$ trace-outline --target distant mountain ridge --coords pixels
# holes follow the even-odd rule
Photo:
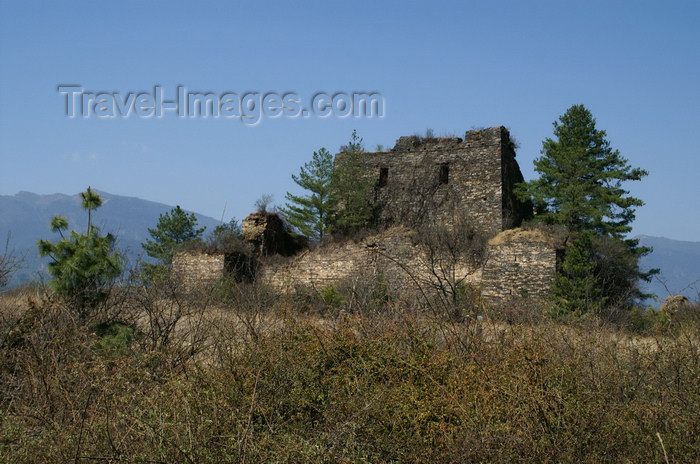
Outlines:
[[[4,249],[4,243],[10,233],[10,248],[14,248],[17,255],[25,257],[22,269],[15,273],[11,286],[39,278],[48,259],[39,259],[36,244],[37,240],[44,239],[55,240],[59,236],[49,230],[49,224],[54,215],[61,215],[67,219],[72,230],[83,232],[87,225],[87,212],[82,209],[80,195],[53,194],[43,195],[22,191],[14,195],[0,195],[0,238]],[[133,265],[142,253],[141,243],[150,237],[147,230],[156,226],[160,215],[171,210],[174,206],[133,197],[116,195],[96,190],[104,200],[103,204],[93,215],[93,223],[104,232],[110,232],[117,236],[117,246],[126,256],[129,263]],[[219,223],[216,219],[195,213],[199,226],[206,226],[205,235],[212,231]]]
[[[653,253],[641,259],[640,266],[645,270],[656,268],[661,270],[660,275],[655,277],[649,284],[643,284],[646,290],[657,295],[660,304],[670,294],[682,294],[693,300],[697,300],[700,292],[700,242],[680,241],[666,238],[642,235],[638,237],[641,245],[653,247]]]
[[[0,195],[0,239],[3,246],[9,232],[11,245],[19,256],[25,255],[23,268],[14,275],[13,285],[36,279],[42,274],[48,259],[39,259],[36,243],[40,238],[55,240],[58,236],[49,230],[49,223],[56,214],[67,218],[72,229],[83,231],[87,222],[87,214],[82,208],[79,194],[71,195],[59,194],[43,195],[22,191],[14,195]],[[684,294],[692,300],[697,299],[700,288],[700,242],[679,241],[662,237],[638,236],[641,245],[654,247],[654,252],[640,261],[642,269],[661,268],[661,274],[650,283],[644,285],[646,290],[657,295],[660,304],[669,294]],[[116,195],[97,190],[105,202],[94,215],[94,223],[104,232],[111,232],[117,236],[117,245],[127,258],[132,266],[142,254],[141,243],[149,238],[148,229],[156,226],[160,214],[170,211],[174,206],[133,197]],[[195,213],[199,225],[207,228],[205,235],[211,232],[219,223],[216,219]]]

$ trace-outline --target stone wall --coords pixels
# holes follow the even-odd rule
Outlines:
[[[280,292],[288,292],[300,287],[309,287],[319,291],[328,286],[371,278],[381,275],[391,294],[421,297],[425,295],[434,295],[441,285],[440,278],[447,279],[443,271],[454,269],[456,279],[464,281],[481,290],[482,301],[493,304],[502,302],[514,297],[542,298],[547,295],[556,271],[557,250],[561,248],[551,236],[539,230],[526,231],[521,229],[507,230],[489,240],[485,261],[477,264],[466,259],[451,260],[448,256],[437,262],[418,238],[417,232],[403,227],[394,227],[358,241],[349,241],[319,246],[283,261],[269,262],[262,266],[256,278]],[[180,252],[173,259],[173,272],[189,287],[213,282],[228,272],[224,253]]]
[[[382,274],[394,294],[422,294],[434,291],[438,283],[433,272],[435,268],[424,248],[416,240],[416,233],[406,228],[397,227],[358,242],[349,241],[341,244],[332,244],[307,251],[285,263],[266,266],[261,275],[263,281],[280,291],[288,291],[300,286],[311,287],[320,290],[327,286],[358,276]],[[542,298],[547,295],[556,271],[557,245],[552,237],[540,231],[526,231],[519,228],[503,232],[490,240],[488,247],[487,258],[480,268],[476,269],[473,263],[461,262],[455,263],[456,276],[481,290],[482,302],[493,304],[502,302],[514,297]]]
[[[225,258],[223,253],[208,253],[197,251],[185,251],[174,254],[172,265],[172,271],[174,276],[188,288],[193,288],[201,285],[211,284],[224,275],[225,265]]]
[[[518,226],[523,219],[529,217],[532,211],[531,205],[519,201],[513,194],[513,185],[523,180],[508,131],[503,126],[488,129],[468,131],[463,140],[459,138],[439,138],[401,137],[392,150],[385,152],[363,153],[360,159],[366,170],[366,176],[376,179],[376,196],[374,200],[380,205],[382,223],[401,224],[411,227],[423,221],[449,223],[456,213],[463,213],[480,229],[492,236],[507,228]],[[348,155],[340,152],[336,157],[336,166],[342,166]]]
[[[561,248],[553,237],[540,230],[531,230],[514,229],[505,231],[492,239],[489,243],[489,258],[483,270],[482,289],[482,297],[483,301],[492,303],[499,302],[515,297],[545,298],[548,293],[556,272],[557,260],[557,250]]]
[[[464,138],[442,138],[400,137],[392,151],[363,153],[358,156],[365,176],[375,182],[373,201],[379,206],[382,232],[360,240],[329,244],[295,254],[305,246],[290,233],[278,215],[263,212],[252,214],[242,222],[243,239],[254,246],[256,257],[279,254],[293,257],[283,262],[268,261],[255,277],[281,291],[288,291],[300,286],[322,289],[330,284],[381,274],[392,293],[417,292],[423,294],[440,286],[440,269],[453,268],[456,278],[480,287],[484,302],[497,302],[515,296],[543,297],[547,294],[556,271],[558,245],[544,232],[513,229],[532,214],[532,205],[518,200],[514,194],[514,186],[523,180],[509,133],[504,127],[467,131]],[[468,225],[490,237],[486,262],[474,257],[436,263],[435,256],[419,238],[417,230],[431,224],[446,225],[451,232],[457,230],[464,217]],[[234,268],[223,254],[179,253],[173,263],[173,269],[190,285],[214,280]],[[339,153],[334,160],[336,170],[348,162],[348,153]]]
[[[430,293],[439,284],[433,271],[434,266],[428,257],[423,247],[417,240],[416,232],[403,227],[394,227],[356,242],[351,240],[341,243],[333,243],[308,250],[284,263],[265,265],[260,276],[263,282],[280,291],[288,291],[300,287],[310,287],[319,291],[330,285],[381,275],[391,294],[399,295]],[[455,262],[455,274],[459,280],[466,277],[467,282],[477,283],[481,275],[480,269],[466,262]]]

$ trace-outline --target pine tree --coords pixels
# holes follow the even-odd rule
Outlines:
[[[596,274],[596,265],[590,254],[591,247],[590,238],[585,235],[579,239],[576,239],[567,249],[565,256],[560,265],[560,271],[555,278],[552,288],[552,299],[564,313],[582,313],[591,312],[598,313],[605,303],[605,298],[602,294],[600,279]]]
[[[143,270],[146,278],[148,279],[161,274],[171,265],[173,257],[181,245],[189,241],[200,239],[207,227],[197,228],[197,219],[193,213],[188,214],[178,206],[170,211],[160,215],[158,223],[154,229],[147,229],[151,237],[141,244],[148,256],[157,260],[157,264],[144,263]]]
[[[322,239],[326,233],[328,225],[328,219],[331,209],[331,178],[333,170],[333,157],[324,147],[313,153],[312,159],[301,167],[299,175],[291,175],[294,182],[310,193],[303,195],[295,195],[288,192],[286,196],[286,207],[280,209],[287,222],[298,229],[301,234],[310,238]]]
[[[99,229],[91,224],[91,212],[102,204],[100,196],[89,189],[81,194],[83,201],[83,208],[88,211],[88,228],[86,234],[79,234],[73,230],[67,237],[63,234],[69,227],[68,221],[60,216],[55,216],[51,222],[51,231],[59,233],[61,239],[55,243],[45,240],[38,240],[39,256],[49,256],[52,260],[48,266],[48,271],[53,277],[51,284],[55,292],[70,301],[74,306],[81,320],[85,320],[96,306],[107,298],[112,283],[121,274],[123,267],[123,258],[115,249],[115,237],[111,234],[101,235]]]
[[[641,200],[631,196],[623,187],[625,181],[638,181],[648,174],[645,170],[631,167],[618,150],[612,150],[604,130],[598,130],[591,112],[582,105],[573,105],[553,124],[556,140],[548,137],[543,143],[542,156],[535,160],[535,169],[541,176],[537,179],[520,185],[516,190],[522,199],[532,199],[537,209],[536,220],[564,226],[569,235],[570,241],[574,243],[585,234],[590,234],[591,238],[578,243],[586,243],[588,257],[594,264],[601,297],[607,299],[608,303],[629,306],[636,298],[643,296],[636,286],[638,279],[649,280],[655,271],[640,272],[637,260],[652,250],[638,246],[638,240],[624,238],[630,231],[636,207],[644,205]]]
[[[352,132],[350,141],[339,148],[341,153],[337,156],[341,161],[337,163],[333,172],[331,182],[332,186],[331,193],[332,214],[329,221],[334,232],[347,233],[370,226],[374,218],[376,207],[374,203],[375,179],[368,177],[365,164],[363,159],[365,150],[362,138],[358,136],[356,130]]]
[[[649,173],[639,168],[631,168],[627,160],[618,151],[611,148],[605,131],[596,129],[595,120],[590,111],[582,105],[573,105],[554,125],[555,140],[548,138],[543,142],[542,156],[535,160],[535,170],[541,174],[539,178],[525,184],[521,192],[533,200],[538,211],[538,218],[548,223],[564,225],[570,233],[578,233],[586,230],[620,239],[631,230],[630,224],[634,219],[635,208],[643,205],[642,200],[626,195],[630,193],[622,188],[622,182],[640,180]]]
[[[92,191],[90,185],[85,192],[81,192],[80,195],[82,199],[82,208],[88,211],[88,222],[87,229],[89,234],[92,224],[92,210],[98,208],[102,205],[103,201],[101,197],[96,193]]]

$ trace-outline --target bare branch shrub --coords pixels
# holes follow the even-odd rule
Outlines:
[[[8,234],[3,252],[0,256],[0,288],[1,288],[7,285],[13,273],[20,269],[23,261],[24,257],[18,257],[14,249],[10,247],[10,241],[11,237],[9,233]]]
[[[470,278],[481,271],[488,258],[488,237],[482,233],[466,218],[460,217],[451,224],[422,224],[418,229],[418,238],[422,246],[423,253],[421,255],[422,265],[425,270],[420,281],[438,292],[443,307],[453,309],[453,317],[459,318],[463,317],[462,308],[457,307],[459,303],[463,303],[474,308],[476,302],[470,286]]]
[[[153,281],[150,285],[145,285],[132,288],[129,300],[130,320],[142,333],[140,343],[145,351],[166,353],[171,366],[176,367],[205,350],[210,342],[211,328],[206,316],[213,300],[213,284],[204,282],[200,285],[190,286],[174,277],[168,276]]]
[[[274,200],[274,196],[271,194],[262,194],[254,203],[257,212],[263,213],[267,212],[268,208]]]

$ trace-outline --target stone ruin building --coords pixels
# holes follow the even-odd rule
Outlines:
[[[532,215],[532,204],[520,201],[514,194],[514,186],[524,179],[515,158],[514,144],[504,126],[466,132],[464,139],[454,137],[442,138],[401,137],[392,150],[352,155],[355,163],[359,160],[363,177],[373,182],[373,202],[377,206],[380,231],[363,239],[319,245],[312,249],[291,234],[277,215],[268,213],[253,213],[242,222],[243,238],[254,246],[258,256],[279,254],[291,258],[265,263],[255,277],[283,292],[301,287],[320,289],[338,282],[381,275],[391,292],[406,292],[416,285],[437,288],[434,253],[427,249],[420,230],[437,225],[455,229],[465,220],[487,240],[483,254],[455,259],[449,271],[478,291],[483,302],[500,302],[513,297],[542,297],[546,295],[556,271],[557,255],[561,247],[553,237],[540,230],[524,230],[517,227]],[[230,271],[225,253],[180,253],[174,258],[173,267],[186,280],[213,280]],[[335,159],[336,168],[348,162],[350,154],[340,152]]]
[[[466,216],[485,233],[492,235],[521,224],[522,220],[532,216],[532,205],[519,201],[513,193],[514,185],[524,180],[515,158],[514,145],[505,127],[495,127],[487,129],[467,131],[464,140],[457,138],[423,138],[416,136],[400,137],[393,149],[387,151],[361,154],[361,159],[366,175],[376,180],[376,201],[381,207],[381,219],[384,224],[401,223],[411,226],[424,221],[450,223],[456,215]],[[348,155],[340,152],[336,157],[336,165],[344,163]]]

